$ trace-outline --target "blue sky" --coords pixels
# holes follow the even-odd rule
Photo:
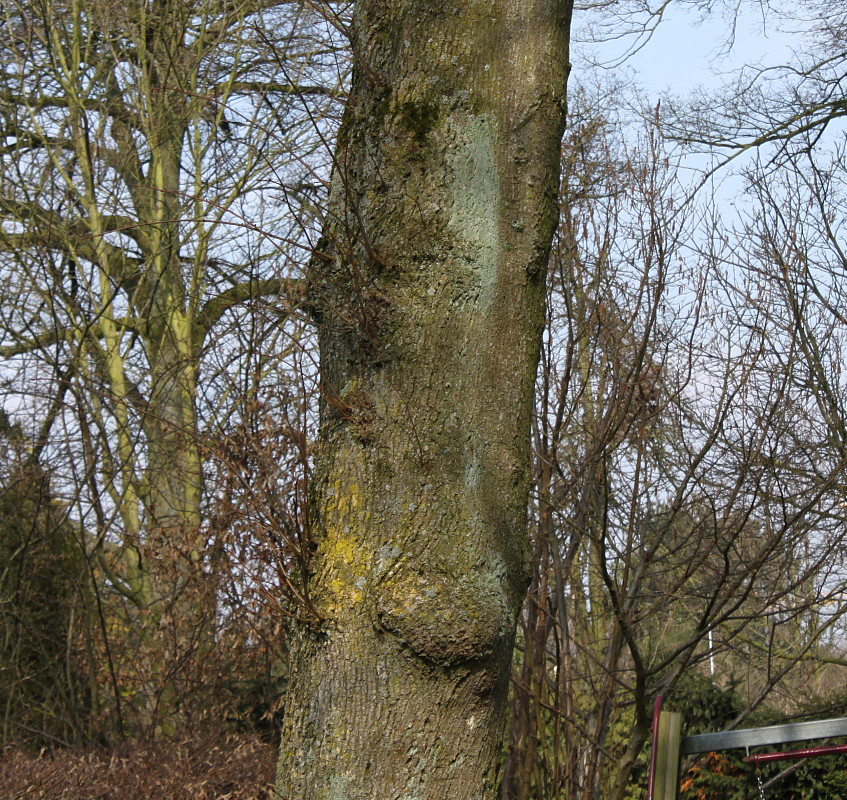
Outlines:
[[[762,16],[747,6],[736,22],[734,42],[728,53],[725,46],[731,29],[729,20],[716,13],[704,20],[696,10],[671,2],[661,22],[648,42],[625,62],[624,68],[630,70],[651,100],[667,90],[680,96],[699,85],[716,88],[735,70],[746,64],[778,65],[791,60],[791,47],[799,43],[799,39],[779,29],[775,20],[771,19],[764,26]],[[602,61],[612,64],[620,58],[632,44],[632,40],[616,40],[592,48]]]

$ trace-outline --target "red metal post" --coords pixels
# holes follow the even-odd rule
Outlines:
[[[652,721],[652,735],[651,750],[648,773],[647,800],[653,800],[654,787],[655,783],[655,769],[656,765],[659,719],[662,703],[662,695],[657,695],[655,700]]]

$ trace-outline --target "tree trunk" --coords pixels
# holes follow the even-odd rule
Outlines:
[[[352,29],[355,65],[352,91],[339,139],[327,235],[312,272],[312,299],[320,333],[322,381],[321,435],[312,508],[317,547],[311,591],[319,619],[299,633],[287,701],[277,789],[285,799],[493,798],[496,792],[515,622],[529,579],[526,521],[530,411],[543,315],[547,259],[557,211],[558,169],[568,67],[569,0],[460,0],[448,6],[422,0],[360,0]]]

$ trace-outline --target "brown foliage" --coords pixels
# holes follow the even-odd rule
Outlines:
[[[146,746],[135,743],[109,750],[60,750],[32,755],[18,749],[8,749],[0,753],[0,800],[152,800],[272,800],[276,747],[253,735],[229,735],[159,743]]]

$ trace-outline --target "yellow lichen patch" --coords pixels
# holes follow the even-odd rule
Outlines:
[[[355,484],[342,485],[339,481],[325,504],[323,517],[325,521],[324,538],[321,557],[323,578],[327,591],[325,597],[325,612],[332,617],[345,608],[362,602],[364,598],[363,587],[370,573],[372,560],[361,533],[367,530],[367,514],[359,486]]]
[[[352,537],[342,536],[329,542],[325,557],[333,562],[340,561],[347,564],[352,564],[356,556],[356,543]]]

